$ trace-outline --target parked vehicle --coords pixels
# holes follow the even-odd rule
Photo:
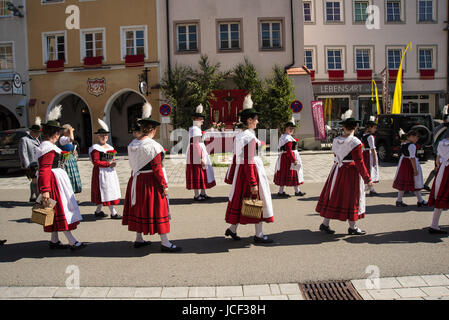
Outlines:
[[[0,131],[0,174],[5,174],[10,169],[19,169],[22,167],[19,155],[19,143],[21,138],[27,135],[28,129],[24,128],[10,130],[4,131]]]
[[[401,156],[400,151],[401,144],[399,134],[401,128],[406,133],[413,129],[417,131],[420,137],[417,144],[418,146],[417,155],[420,161],[426,161],[434,157],[433,142],[434,120],[431,114],[401,114],[387,115],[378,115],[378,126],[376,134],[376,145],[380,161],[390,161]]]

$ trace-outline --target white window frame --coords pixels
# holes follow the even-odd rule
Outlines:
[[[200,31],[199,22],[194,21],[196,22],[184,22],[176,23],[175,27],[176,43],[176,53],[196,53],[200,51]],[[186,27],[186,49],[180,50],[179,45],[179,27],[182,27]],[[195,26],[196,28],[196,49],[190,49],[190,44],[189,35],[190,37],[189,28],[191,26]]]
[[[80,47],[81,51],[80,52],[81,62],[84,62],[84,58],[87,56],[86,53],[86,46],[85,35],[91,33],[102,33],[103,38],[102,43],[103,41],[103,61],[107,61],[106,42],[106,28],[92,28],[88,29],[81,29],[80,32]]]
[[[261,51],[270,50],[284,50],[284,22],[283,20],[271,19],[261,19],[259,22],[259,36],[260,46],[259,50]],[[274,47],[273,44],[273,24],[277,22],[280,26],[280,37],[279,42],[280,40],[280,46],[278,47]],[[262,25],[268,23],[269,25],[270,43],[270,47],[263,47],[263,32]]]
[[[353,24],[364,24],[366,23],[366,19],[365,21],[356,21],[356,10],[355,12],[356,7],[356,5],[355,7],[356,2],[367,2],[368,4],[368,8],[371,4],[372,6],[372,0],[352,0],[352,18]],[[366,15],[369,16],[369,14]]]
[[[218,47],[219,51],[224,51],[222,52],[231,51],[241,51],[242,49],[242,25],[240,21],[218,21]],[[239,36],[238,40],[239,44],[237,48],[232,48],[232,41],[231,36],[232,30],[231,32],[230,26],[233,24],[237,24],[239,29],[238,31],[239,35]],[[222,48],[221,46],[222,42],[221,35],[221,25],[227,25],[228,27],[227,34],[228,32],[228,40],[229,48]],[[197,46],[198,48],[198,43]]]
[[[14,41],[0,41],[0,46],[6,45],[10,44],[12,47],[12,52],[13,64],[12,69],[0,69],[0,73],[7,73],[12,72],[14,71],[16,67],[15,50],[15,45]]]
[[[303,0],[303,5],[306,2],[310,3],[311,17],[311,21],[307,21],[305,20],[304,9],[304,5],[302,6],[304,22],[306,24],[315,24],[316,21],[315,16],[315,0],[305,0],[304,2]]]
[[[435,70],[435,72],[437,72],[438,62],[437,57],[438,59],[438,46],[436,45],[421,45],[417,46],[417,69],[419,73],[420,71],[421,70]],[[430,69],[421,69],[420,67],[420,50],[426,50],[424,49],[428,49],[432,50],[432,68]]]
[[[401,45],[388,45],[390,46],[386,46],[385,54],[385,58],[386,64],[387,69],[392,70],[396,70],[400,69],[398,65],[398,69],[389,69],[388,52],[390,50],[400,50],[401,52],[400,57],[401,59],[403,54],[406,47],[407,46]],[[403,70],[405,74],[407,71],[407,54],[404,59],[403,66]],[[400,65],[400,60],[399,63]]]
[[[311,51],[312,53],[312,62],[313,68],[310,70],[314,70],[316,75],[317,71],[318,73],[317,58],[316,54],[317,52],[316,47],[304,47],[304,58],[305,56],[305,51]],[[304,60],[304,66],[305,64],[305,58]]]
[[[417,13],[416,20],[418,24],[426,24],[437,23],[438,21],[438,1],[436,0],[431,0],[433,4],[431,5],[433,6],[432,11],[433,9],[432,16],[432,20],[430,21],[420,21],[419,18],[420,13],[419,8],[420,8],[419,4],[420,0],[417,0],[416,5],[416,11]]]
[[[63,35],[64,37],[64,48],[65,58],[64,65],[68,65],[68,57],[67,36],[67,32],[65,29],[64,31],[60,31],[46,32],[42,33],[42,40],[43,60],[43,65],[46,66],[49,57],[48,56],[47,37],[50,36],[58,36]]]
[[[344,24],[345,22],[345,4],[343,0],[323,0],[323,15],[324,23],[327,24]],[[340,20],[334,20],[328,21],[327,18],[327,3],[329,2],[339,2],[340,4]]]
[[[346,48],[343,46],[326,46],[324,50],[325,50],[325,59],[326,73],[331,70],[344,70],[346,74]],[[332,50],[334,51],[337,50],[341,51],[341,69],[329,69],[328,60],[328,51],[329,51]]]
[[[0,15],[0,18],[7,18],[13,16],[13,13],[12,12],[7,10],[7,5],[8,0],[1,0],[1,2],[3,2],[5,6],[5,10],[7,11],[4,12],[8,13],[4,15]]]
[[[405,6],[404,0],[385,0],[385,9],[384,7],[385,13],[384,18],[385,24],[401,24],[406,23]],[[393,1],[401,3],[400,4],[400,21],[388,21],[388,3]]]
[[[125,61],[126,53],[126,32],[129,31],[142,31],[143,28],[144,34],[144,45],[145,59],[149,59],[148,50],[148,26],[146,25],[139,25],[137,26],[121,26],[120,28],[121,42],[121,61]]]
[[[374,54],[374,48],[375,47],[366,45],[364,46],[354,46],[354,70],[356,74],[357,70],[375,70],[374,61],[375,63]],[[358,69],[357,66],[357,50],[369,50],[369,58],[370,68],[368,69]]]

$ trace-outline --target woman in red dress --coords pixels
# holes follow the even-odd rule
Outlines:
[[[292,117],[291,121],[286,124],[284,133],[279,140],[279,145],[281,152],[278,158],[274,178],[274,183],[280,187],[278,194],[279,197],[284,198],[291,197],[283,191],[286,186],[295,188],[295,196],[302,196],[307,195],[301,191],[299,186],[304,184],[302,161],[298,151],[297,150],[297,140],[293,136],[296,126],[295,121]]]
[[[133,140],[128,147],[129,162],[132,170],[132,175],[129,181],[126,193],[124,210],[122,224],[128,226],[128,230],[136,233],[136,240],[134,244],[135,249],[147,246],[152,243],[144,241],[142,234],[147,235],[159,234],[161,238],[161,252],[179,252],[183,249],[175,245],[169,241],[167,235],[170,231],[170,224],[169,220],[171,219],[168,195],[168,188],[166,174],[162,163],[165,155],[163,147],[153,139],[156,134],[159,122],[151,119],[151,105],[147,103],[143,108],[144,109],[142,119],[138,121],[141,127],[139,137]]]
[[[354,136],[355,131],[358,125],[358,121],[351,117],[352,113],[350,110],[344,115],[342,124],[344,129],[344,135],[334,139],[333,145],[334,159],[334,165],[324,187],[320,196],[316,210],[325,219],[319,229],[325,233],[332,234],[336,232],[329,227],[331,219],[343,221],[349,221],[348,235],[363,235],[367,233],[357,227],[356,222],[365,217],[365,184],[373,186],[363,160],[362,149],[362,144],[360,140]]]
[[[107,144],[109,132],[108,126],[101,119],[97,119],[102,127],[95,133],[97,136],[97,144],[94,144],[89,150],[89,155],[93,164],[91,186],[91,202],[97,205],[95,216],[99,218],[104,218],[108,216],[101,210],[103,206],[109,207],[111,215],[111,219],[119,220],[123,218],[117,212],[114,207],[120,203],[121,195],[119,180],[115,168],[117,164],[114,159],[116,152],[112,146]]]
[[[194,201],[202,202],[211,198],[206,193],[206,189],[211,189],[216,185],[212,163],[206,149],[205,145],[202,141],[203,131],[202,133],[201,126],[203,125],[205,116],[203,112],[203,106],[201,105],[197,107],[196,112],[193,116],[193,126],[189,128],[189,148],[186,157],[186,186],[188,190],[194,190]]]
[[[436,161],[437,167],[437,175],[430,193],[429,200],[429,206],[433,206],[435,208],[432,223],[429,229],[429,234],[447,234],[447,231],[441,230],[439,226],[439,221],[443,210],[449,209],[449,138],[444,138],[439,144],[437,150],[437,157]]]
[[[87,245],[76,240],[71,231],[76,229],[82,219],[82,217],[68,176],[64,169],[64,152],[55,145],[59,138],[62,128],[57,120],[61,117],[61,106],[57,106],[49,114],[47,123],[43,125],[43,141],[37,150],[36,155],[38,162],[38,188],[39,192],[42,196],[42,204],[46,205],[50,205],[50,199],[56,201],[54,221],[53,225],[48,227],[44,227],[45,232],[51,233],[51,240],[49,244],[50,249],[65,249],[78,250],[83,249]],[[59,240],[58,232],[63,232],[69,242],[69,246],[63,245]]]
[[[372,117],[365,125],[366,127],[366,131],[362,138],[362,142],[364,146],[363,155],[365,164],[371,179],[373,183],[379,183],[380,179],[379,175],[379,171],[378,158],[375,143],[375,139],[374,135],[377,129],[377,123],[374,121],[376,117]],[[377,196],[378,194],[373,187],[368,188],[370,192],[370,196]]]
[[[264,235],[262,228],[263,222],[270,223],[274,222],[272,201],[269,182],[262,160],[257,154],[257,150],[263,144],[255,136],[254,131],[258,124],[258,112],[252,108],[253,104],[250,95],[245,98],[244,109],[240,114],[241,120],[245,127],[244,130],[235,137],[236,165],[234,176],[225,219],[231,225],[226,231],[225,235],[231,237],[235,240],[242,240],[237,235],[237,228],[239,224],[255,224],[255,232],[254,243],[271,244],[273,240]],[[253,197],[255,198],[259,197],[264,203],[263,214],[260,219],[246,217],[241,214],[243,199]]]

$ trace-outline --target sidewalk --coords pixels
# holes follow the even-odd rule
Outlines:
[[[144,300],[266,300],[305,300],[300,289],[300,284],[275,284],[228,286],[201,287],[90,287],[71,290],[63,287],[0,287],[0,300],[17,299],[21,300],[36,299],[63,299],[74,300],[78,299],[123,300],[133,299]],[[449,275],[428,275],[426,276],[414,276],[383,278],[379,279],[379,289],[367,288],[367,279],[350,281],[364,300],[449,300]]]

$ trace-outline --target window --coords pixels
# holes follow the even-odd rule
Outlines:
[[[388,62],[388,69],[394,70],[398,70],[399,69],[402,56],[402,49],[388,49],[388,54],[387,58]]]
[[[326,15],[326,21],[329,22],[338,22],[342,21],[341,16],[341,7],[342,5],[340,1],[326,1],[326,6],[325,8],[326,12],[325,17]]]
[[[314,70],[313,55],[313,50],[305,50],[304,53],[304,59],[305,57],[304,65],[310,70]]]
[[[45,62],[49,61],[62,60],[66,62],[66,52],[65,33],[58,33],[54,34],[49,34],[45,35],[44,42],[45,40],[46,57],[45,55],[46,60]]]
[[[421,22],[432,22],[435,20],[434,17],[434,5],[433,0],[419,0],[418,5],[418,21]]]
[[[219,50],[240,50],[240,24],[236,22],[237,23],[231,22],[233,23],[219,23]]]
[[[0,0],[0,17],[6,17],[11,15],[11,13],[7,8],[7,0]]]
[[[340,49],[328,49],[327,52],[327,58],[328,66],[328,70],[342,70],[342,50]]]
[[[304,16],[304,22],[312,22],[312,5],[311,1],[305,1],[303,2]]]
[[[198,51],[198,24],[183,24],[181,25],[177,25],[177,52],[190,51]]]
[[[282,49],[282,32],[281,28],[283,23],[279,21],[265,21],[260,23],[261,33],[261,49]]]
[[[143,55],[148,59],[148,33],[146,24],[141,26],[133,26],[121,27],[121,55],[123,60],[127,56]],[[104,32],[103,35],[103,51],[105,54],[104,37]]]
[[[5,44],[0,44],[0,71],[11,71],[15,68],[14,67],[13,43],[7,43]]]
[[[433,66],[433,49],[429,48],[425,48],[423,49],[419,49],[419,69],[421,70],[425,70],[434,69]]]
[[[371,70],[371,53],[369,49],[356,49],[356,70]]]
[[[387,0],[386,6],[387,6],[386,12],[387,10],[386,21],[389,22],[400,22],[402,21],[401,16],[401,9],[402,11],[401,5],[401,1],[399,0]]]
[[[368,14],[366,12],[369,5],[369,1],[355,1],[354,4],[354,21],[357,22],[361,22],[365,23],[366,22],[368,18]]]
[[[83,53],[83,58],[87,57],[91,58],[92,57],[105,57],[104,44],[105,38],[104,34],[104,30],[94,30],[90,31],[82,31],[82,42],[84,50]]]

